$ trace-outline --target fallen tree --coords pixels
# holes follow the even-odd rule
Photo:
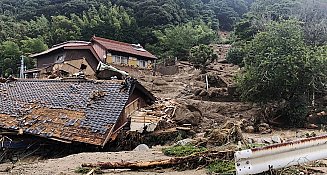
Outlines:
[[[184,164],[200,166],[201,165],[206,165],[218,159],[221,160],[229,160],[233,159],[234,153],[234,151],[206,151],[204,152],[196,153],[192,155],[184,157],[177,157],[168,159],[142,162],[143,161],[133,162],[124,161],[118,162],[108,162],[88,163],[82,164],[82,167],[98,168],[103,169],[130,169],[134,170],[141,169],[149,169],[157,167],[172,167],[178,165]]]

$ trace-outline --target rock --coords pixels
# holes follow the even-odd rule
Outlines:
[[[315,129],[319,128],[317,125],[313,124],[307,124],[305,127],[308,129]]]
[[[177,124],[181,125],[186,124],[190,124],[193,126],[197,126],[200,122],[202,118],[202,116],[201,111],[192,109],[192,111],[188,106],[182,105],[178,107],[177,106],[175,113],[174,117],[173,115],[173,119]]]
[[[201,133],[196,133],[196,137],[204,138],[206,134],[205,132]]]
[[[202,90],[199,94],[199,96],[203,97],[208,95],[208,92],[206,90]]]
[[[247,140],[248,144],[253,144],[254,142],[255,141],[251,138],[248,138]]]
[[[197,87],[202,88],[206,88],[206,83],[200,81],[196,81],[195,83],[194,81],[194,86]]]
[[[271,140],[275,143],[282,143],[282,139],[278,136],[273,136]]]
[[[208,94],[208,95],[210,98],[214,98],[222,95],[219,94],[221,93],[220,89],[216,88],[210,88]]]
[[[258,126],[261,127],[270,128],[269,124],[266,123],[262,123]]]
[[[259,127],[259,132],[262,134],[268,134],[272,132],[272,130],[268,128],[268,129],[263,127]]]
[[[262,138],[262,141],[263,143],[272,144],[273,142],[271,138]]]
[[[169,77],[165,77],[164,81],[165,80],[167,82],[173,82],[174,80],[174,79]]]
[[[261,123],[258,128],[259,132],[262,134],[267,134],[272,132],[272,130],[271,130],[269,125],[266,123]]]
[[[146,127],[146,131],[149,132],[153,132],[157,127],[157,123],[150,123],[152,124],[148,124]]]
[[[254,133],[255,129],[253,126],[248,126],[246,127],[245,127],[244,131],[248,133]]]
[[[253,143],[258,143],[262,144],[263,143],[262,139],[258,138],[253,138],[252,141],[253,139]]]
[[[150,148],[145,144],[141,144],[137,146],[133,151],[148,151]]]
[[[158,85],[156,86],[168,85],[168,84],[165,80],[161,79],[155,79],[153,82],[153,84]]]
[[[196,141],[192,139],[184,139],[179,141],[175,144],[177,145],[182,146],[193,144],[197,143],[196,142]]]
[[[194,95],[197,96],[202,92],[202,89],[198,88],[200,89],[195,89],[194,91]]]

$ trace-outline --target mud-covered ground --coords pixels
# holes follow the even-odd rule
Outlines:
[[[137,151],[115,152],[111,152],[101,153],[97,152],[93,153],[84,153],[76,154],[61,158],[57,159],[53,159],[45,160],[34,162],[18,162],[14,165],[8,163],[0,165],[0,174],[25,175],[37,174],[38,175],[58,175],[79,174],[74,171],[84,163],[92,163],[114,161],[148,161],[165,159],[170,158],[162,154],[161,148],[155,148],[147,151]],[[116,174],[129,175],[155,175],[159,174],[176,175],[199,175],[206,174],[206,171],[204,169],[200,170],[193,170],[181,171],[170,169],[153,169],[155,170],[140,171],[106,170],[103,174],[112,175]]]

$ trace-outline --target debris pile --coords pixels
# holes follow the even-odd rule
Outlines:
[[[207,147],[224,146],[222,145],[234,144],[240,142],[244,144],[247,144],[247,142],[243,136],[241,129],[241,122],[236,123],[234,122],[226,122],[221,128],[212,130],[208,135],[208,138]]]
[[[170,99],[159,99],[153,105],[142,108],[140,110],[136,111],[130,116],[131,122],[130,127],[130,131],[137,131],[140,133],[147,132],[151,132],[164,129],[171,128],[176,126],[174,121],[173,118],[175,115],[178,103],[174,100]]]

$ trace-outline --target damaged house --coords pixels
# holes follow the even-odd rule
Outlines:
[[[87,77],[91,78],[95,78],[96,70],[100,60],[98,56],[92,46],[90,42],[80,41],[69,41],[54,46],[48,50],[35,54],[29,56],[36,60],[36,68],[29,70],[25,71],[24,73],[27,78],[47,78],[52,75],[55,75],[65,77],[71,76],[78,73],[82,71]]]
[[[51,48],[43,52],[31,55],[29,57],[36,59],[36,68],[28,70],[24,72],[26,78],[44,78],[67,77],[77,75],[82,72],[87,78],[98,78],[98,67],[99,63],[104,63],[110,66],[122,66],[123,69],[125,66],[144,69],[152,69],[154,63],[157,58],[138,44],[130,44],[93,36],[90,42],[82,41],[69,41],[55,45]],[[117,76],[121,77],[122,73],[115,71],[110,71],[106,70],[100,77],[101,78],[111,76]]]
[[[98,55],[102,62],[109,64],[126,66],[145,69],[152,69],[154,62],[158,58],[143,48],[141,45],[137,44],[131,44],[112,40],[94,36],[91,38],[91,42],[94,49]]]
[[[152,94],[148,91],[134,79],[129,78],[124,81],[119,80],[93,81],[82,79],[70,78],[72,79],[54,80],[30,80],[32,79],[10,81],[0,84],[0,129],[4,131],[16,132],[21,135],[30,135],[50,139],[67,143],[84,143],[93,145],[102,146],[114,139],[119,131],[130,121],[129,117],[132,113],[140,108],[153,103],[155,99]]]

